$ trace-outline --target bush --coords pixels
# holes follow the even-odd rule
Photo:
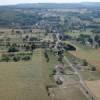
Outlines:
[[[85,60],[83,60],[83,66],[88,66],[88,62]]]
[[[30,51],[30,45],[26,45],[25,48],[26,51]]]
[[[15,57],[17,56],[13,57],[13,61],[17,62],[20,61],[20,57]]]
[[[10,59],[8,55],[2,55],[1,61],[5,61],[8,62]]]
[[[46,51],[44,53],[44,57],[46,58],[46,62],[50,62],[48,61],[50,60],[48,55]]]
[[[61,55],[58,57],[58,61],[61,62],[63,61],[63,55]]]
[[[56,83],[59,85],[62,85],[64,83],[59,79],[57,81],[56,79]]]
[[[29,56],[24,56],[22,59],[22,60],[27,61],[31,59],[31,57]]]
[[[96,67],[92,67],[91,70],[92,71],[96,71]]]
[[[8,50],[8,52],[18,52],[19,50],[18,49],[14,47],[10,47]]]

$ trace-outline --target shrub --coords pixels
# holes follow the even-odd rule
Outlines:
[[[46,58],[46,62],[49,62],[49,58]]]
[[[91,70],[92,71],[96,71],[96,67],[92,67]]]
[[[61,62],[63,61],[63,55],[61,55],[58,57],[58,61]]]
[[[56,79],[56,83],[59,85],[62,85],[64,83],[59,79],[57,81]]]
[[[50,60],[48,55],[46,51],[44,53],[44,57],[46,58],[46,62],[50,62],[48,61]]]
[[[29,51],[30,49],[30,45],[26,45],[25,48],[26,51]]]
[[[83,60],[83,66],[88,66],[88,62],[85,60]]]
[[[17,62],[20,61],[20,57],[16,56],[14,58],[13,56],[13,61]]]
[[[10,59],[8,55],[2,55],[1,61],[5,61],[8,62]]]
[[[19,50],[18,49],[14,47],[10,47],[8,50],[8,52],[18,52]]]
[[[31,57],[29,56],[24,56],[22,59],[22,60],[27,61],[31,59]]]

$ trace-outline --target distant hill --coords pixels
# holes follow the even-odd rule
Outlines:
[[[68,9],[79,8],[95,8],[99,7],[100,9],[100,3],[98,2],[83,2],[79,3],[32,3],[34,4],[30,3],[21,4],[6,6],[6,7],[10,7],[23,8],[43,8],[56,9],[66,9],[70,8]],[[0,7],[4,7],[5,6],[2,6]]]
[[[0,6],[0,26],[4,26],[3,27],[7,26],[11,27],[15,25],[16,26],[36,25],[45,26],[45,27],[49,25],[52,26],[54,26],[50,24],[55,23],[57,23],[61,21],[62,24],[63,22],[64,20],[66,24],[66,28],[68,26],[69,27],[75,25],[75,26],[77,25],[78,26],[73,28],[77,29],[77,28],[79,29],[83,27],[94,27],[98,28],[100,25],[99,26],[100,14],[100,3],[94,2],[96,3],[88,2],[83,2],[81,3],[30,3],[22,4],[12,5],[4,6]],[[56,27],[57,25],[61,27],[59,24],[55,24]],[[57,17],[52,17],[50,16],[54,15]],[[86,8],[88,10],[83,10]],[[65,28],[64,28],[65,31],[67,29]],[[65,18],[65,20],[62,19]],[[50,21],[53,20],[53,22]],[[69,20],[70,18],[70,22]],[[55,30],[57,30],[56,28]],[[50,9],[52,10],[49,10]],[[69,26],[68,25],[69,23]]]
[[[82,3],[81,4],[88,7],[100,7],[100,2],[84,2]]]
[[[16,5],[16,7],[27,8],[47,8],[56,9],[54,8],[58,9],[56,8],[60,9],[64,9],[71,8],[69,9],[74,8],[86,8],[84,7],[89,8],[100,7],[100,3],[96,2],[92,3],[94,2],[84,2],[80,3],[59,3],[61,4],[53,3],[41,3],[27,4],[20,4]]]

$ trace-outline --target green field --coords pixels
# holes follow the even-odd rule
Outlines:
[[[52,80],[50,80],[49,76],[50,72],[49,69],[53,69],[49,67],[55,67],[53,66],[57,63],[51,58],[55,58],[51,56],[50,61],[51,59],[50,63],[46,63],[46,61],[43,55],[43,50],[39,50],[41,49],[34,51],[34,53],[31,61],[25,62],[12,62],[6,63],[1,62],[0,65],[0,100],[50,100],[50,99],[47,94],[47,92],[45,88],[46,85],[52,84]],[[51,63],[52,61],[52,65]]]
[[[95,49],[83,46],[79,44],[75,44],[74,42],[74,45],[76,45],[77,49],[76,51],[69,51],[69,53],[70,53],[76,57],[82,60],[84,60],[84,59],[91,65],[96,67],[96,71],[94,72],[93,72],[90,70],[88,70],[80,71],[81,74],[85,80],[89,80],[90,81],[95,80],[99,80],[100,78],[100,49]],[[88,68],[91,69],[91,67]]]
[[[86,59],[89,63],[94,65],[100,68],[100,52],[99,54],[100,50],[100,49],[94,49],[86,48],[82,48],[78,47],[80,48],[75,51],[69,52],[76,56],[82,59]]]
[[[79,37],[80,34],[89,35],[93,34],[90,32],[90,30],[83,31],[81,32],[77,30],[78,31],[69,32],[65,32],[65,34],[73,37]]]

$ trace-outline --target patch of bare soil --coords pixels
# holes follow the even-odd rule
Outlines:
[[[97,81],[86,81],[87,86],[88,86],[91,91],[98,99],[99,100],[100,100],[100,80],[95,80]]]

